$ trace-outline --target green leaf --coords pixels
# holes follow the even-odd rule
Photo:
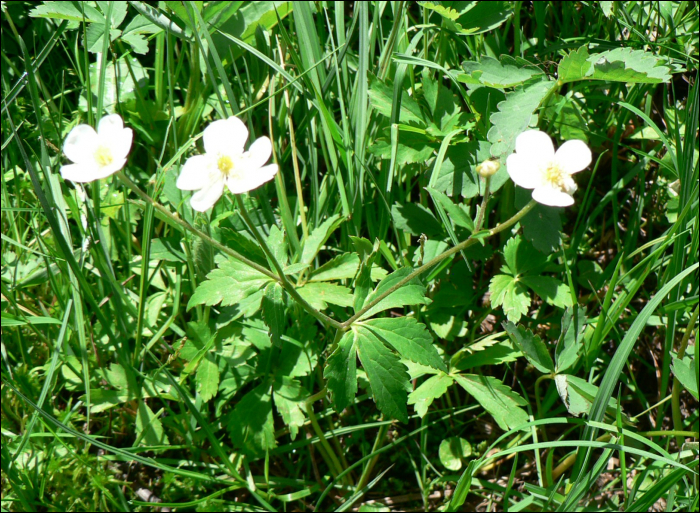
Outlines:
[[[567,285],[552,277],[531,275],[526,275],[521,277],[521,281],[534,291],[535,293],[548,303],[561,308],[564,308],[573,306],[570,289]]]
[[[447,3],[429,2],[420,2],[421,6],[439,13],[444,18],[443,26],[453,31],[466,35],[478,34],[492,30],[503,24],[512,13],[512,8],[508,1],[492,1],[490,2],[451,2]]]
[[[272,225],[269,231],[269,234],[267,238],[267,243],[273,255],[277,261],[283,267],[287,266],[288,254],[288,249],[284,234],[276,225]],[[305,261],[302,263],[310,263]]]
[[[515,326],[512,322],[504,323],[504,328],[515,345],[519,348],[530,363],[541,372],[545,374],[553,373],[555,369],[550,353],[545,343],[541,340],[539,336],[533,335],[532,331],[526,329],[522,326]]]
[[[357,273],[360,263],[359,256],[355,253],[345,253],[334,258],[325,264],[313,271],[310,276],[309,281],[326,281],[333,280],[350,279],[354,278]]]
[[[372,107],[385,117],[389,118],[391,117],[393,101],[393,85],[390,80],[385,83],[372,74],[369,74],[370,78],[369,91],[369,100]],[[402,91],[399,119],[401,123],[411,124],[412,123],[422,127],[426,125],[421,109],[415,99],[408,95],[407,91]]]
[[[376,240],[374,246],[365,239],[361,238],[351,238],[362,260],[360,268],[355,280],[354,287],[354,295],[353,304],[355,312],[359,311],[366,301],[371,289],[372,283],[372,270],[373,264],[379,249],[379,241]]]
[[[559,81],[564,83],[582,80],[596,80],[633,83],[656,83],[669,82],[671,78],[670,71],[666,59],[642,50],[634,50],[630,48],[618,48],[604,52],[589,55],[586,46],[582,47],[563,58],[560,62],[558,69]]]
[[[257,457],[276,447],[270,390],[270,384],[263,383],[249,392],[239,401],[228,417],[228,425],[232,443],[246,455]]]
[[[219,383],[219,368],[217,363],[213,354],[209,353],[199,361],[195,377],[197,389],[203,402],[207,402],[217,395]]]
[[[686,356],[682,360],[674,356],[672,367],[674,375],[685,389],[698,401],[698,376],[695,370],[693,358]]]
[[[381,318],[368,320],[361,323],[361,327],[368,329],[375,335],[390,346],[400,354],[402,358],[424,365],[428,365],[434,368],[447,372],[447,368],[442,360],[433,344],[433,340],[425,325],[420,323],[413,317],[404,316],[396,318]]]
[[[160,420],[143,400],[138,402],[135,427],[137,438],[144,445],[148,446],[169,445],[169,440],[163,429],[163,426]]]
[[[324,376],[327,382],[327,387],[331,394],[334,406],[336,411],[340,412],[350,405],[354,399],[357,392],[356,351],[356,337],[354,331],[349,331],[344,334],[335,350],[328,359],[327,364],[324,370]]]
[[[577,271],[576,280],[578,284],[590,290],[596,291],[603,287],[605,280],[603,270],[597,262],[590,260],[579,260],[577,263]]]
[[[415,235],[425,234],[430,238],[442,236],[443,231],[441,224],[429,210],[421,205],[409,202],[402,204],[397,202],[392,206],[391,213],[396,228]]]
[[[399,358],[380,340],[373,335],[369,330],[361,329],[356,330],[357,352],[371,386],[374,399],[381,412],[386,416],[404,422],[408,422],[407,403],[407,394],[411,389],[409,378],[406,367],[400,362]]]
[[[472,456],[472,447],[468,441],[460,437],[449,437],[441,441],[439,448],[439,458],[444,467],[450,470],[456,471],[462,468],[462,460]]]
[[[461,205],[457,205],[450,200],[444,193],[430,187],[426,187],[432,198],[443,207],[451,220],[456,225],[467,229],[471,232],[474,228],[474,224],[467,211]]]
[[[282,418],[284,424],[288,426],[290,431],[290,436],[293,441],[296,437],[300,427],[304,426],[305,418],[304,411],[305,405],[305,401],[309,394],[298,381],[284,376],[280,381],[276,381],[273,390],[273,398],[278,412]]]
[[[526,240],[532,243],[535,249],[547,255],[557,250],[561,244],[561,226],[560,212],[564,209],[543,205],[538,203],[520,222],[523,228],[523,235]],[[532,198],[532,194],[530,190],[516,187],[515,203],[516,209],[523,208]]]
[[[446,374],[442,373],[431,377],[414,390],[408,397],[408,404],[414,405],[415,410],[419,417],[424,417],[433,401],[442,396],[453,382],[452,378]]]
[[[277,282],[270,282],[265,288],[261,306],[263,319],[268,327],[273,344],[279,346],[281,336],[285,331],[286,326],[285,311],[285,293],[283,287]]]
[[[298,293],[315,308],[319,310],[323,310],[327,308],[327,303],[331,303],[343,307],[353,306],[353,295],[347,287],[335,284],[322,282],[308,282],[302,287],[297,289]]]
[[[408,283],[387,296],[361,316],[360,320],[369,318],[379,312],[392,308],[402,307],[407,305],[428,304],[432,301],[425,296],[425,287],[416,277]],[[379,283],[375,289],[367,298],[365,303],[369,303],[374,299],[390,289],[413,272],[413,269],[409,267],[404,267],[392,273],[381,281]]]
[[[97,22],[105,23],[104,16],[99,11],[89,4],[84,4],[81,9],[72,2],[56,1],[47,1],[36,7],[29,12],[30,17],[66,20],[77,22],[83,22],[84,20],[90,23]]]
[[[560,396],[570,414],[577,417],[582,414],[589,414],[594,399],[599,391],[598,387],[589,383],[585,380],[569,374],[557,374],[555,377],[555,383]],[[610,398],[606,410],[607,416],[611,419],[616,419],[618,407],[616,399]],[[630,421],[627,416],[623,415],[623,421],[629,425]]]
[[[477,165],[490,157],[490,144],[486,141],[469,141],[471,142],[450,145],[446,152],[444,160],[433,185],[435,190],[446,193],[447,196],[456,197],[472,198],[482,193],[484,186],[475,170]]]
[[[330,217],[310,233],[309,238],[304,241],[301,262],[306,263],[311,263],[318,253],[322,245],[324,244],[331,234],[343,221],[340,215],[337,214]]]
[[[522,352],[515,348],[509,340],[499,341],[495,337],[469,345],[464,352],[461,351],[454,356],[451,367],[459,371],[467,370],[486,365],[496,365],[517,360],[518,357],[523,356]]]
[[[466,374],[454,376],[455,380],[487,411],[491,414],[501,429],[506,431],[528,422],[528,415],[521,407],[528,403],[518,394],[514,392],[506,385],[494,377]]]
[[[399,135],[395,159],[397,166],[404,166],[408,164],[419,163],[425,163],[432,155],[437,147],[432,138],[428,136],[400,129],[404,125],[399,125]],[[385,160],[390,160],[392,155],[392,146],[390,134],[374,140],[368,148],[368,152]]]
[[[502,306],[508,320],[514,323],[518,322],[522,315],[525,315],[528,311],[531,301],[530,297],[525,286],[512,276],[506,275],[496,275],[491,279],[489,288],[492,307]]]
[[[480,62],[464,61],[462,66],[467,75],[459,75],[458,80],[467,83],[474,84],[476,83],[496,88],[510,88],[521,84],[536,75],[542,74],[541,70],[534,66],[526,68],[500,62],[492,57],[484,56]]]
[[[156,34],[162,31],[162,29],[143,16],[139,14],[132,19],[122,31],[121,40],[129,44],[134,52],[143,55],[148,54],[148,42],[143,34]]]
[[[541,253],[535,249],[531,243],[523,239],[519,234],[507,241],[503,250],[504,257],[509,269],[501,271],[508,272],[514,276],[521,275],[542,268],[546,262],[546,257]]]
[[[240,302],[247,297],[261,290],[272,280],[268,277],[238,261],[218,255],[214,258],[219,267],[209,273],[206,280],[198,285],[188,304],[188,310],[197,305],[204,304],[211,306],[219,303],[223,306],[234,305]]]
[[[577,362],[582,352],[584,339],[583,334],[586,327],[586,318],[584,310],[576,305],[574,308],[567,308],[562,318],[561,324],[562,333],[555,352],[556,368],[556,373],[562,373],[572,368]]]

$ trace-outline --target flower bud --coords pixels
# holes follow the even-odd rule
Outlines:
[[[487,178],[492,176],[498,171],[500,167],[500,162],[493,160],[486,160],[477,166],[476,170],[479,175],[484,178]]]

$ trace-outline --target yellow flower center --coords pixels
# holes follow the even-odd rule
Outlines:
[[[100,167],[105,167],[110,165],[114,161],[111,149],[107,147],[103,146],[99,146],[95,153],[95,159],[97,163]]]
[[[559,189],[564,190],[566,186],[566,179],[569,175],[563,170],[559,166],[557,162],[550,162],[547,166],[545,170],[543,175],[546,182]]]
[[[218,157],[217,166],[221,172],[227,178],[229,174],[233,170],[234,164],[230,157],[225,155],[222,155]]]

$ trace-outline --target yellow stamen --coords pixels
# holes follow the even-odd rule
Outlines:
[[[548,183],[557,188],[561,190],[565,189],[565,178],[569,175],[563,171],[556,162],[550,162],[547,166],[544,172],[544,178]]]
[[[95,159],[97,163],[100,167],[105,167],[110,165],[114,161],[111,149],[107,147],[103,146],[99,146],[95,153]]]

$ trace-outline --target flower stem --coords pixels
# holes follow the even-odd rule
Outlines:
[[[483,237],[475,238],[472,234],[468,239],[456,245],[442,253],[416,269],[403,279],[373,300],[365,304],[356,314],[346,321],[340,324],[342,329],[346,330],[365,313],[385,298],[399,289],[427,270],[433,267],[450,256],[471,246],[478,242]],[[532,200],[510,219],[489,230],[483,238],[490,237],[508,228],[517,222],[531,211],[537,204],[535,200]]]

